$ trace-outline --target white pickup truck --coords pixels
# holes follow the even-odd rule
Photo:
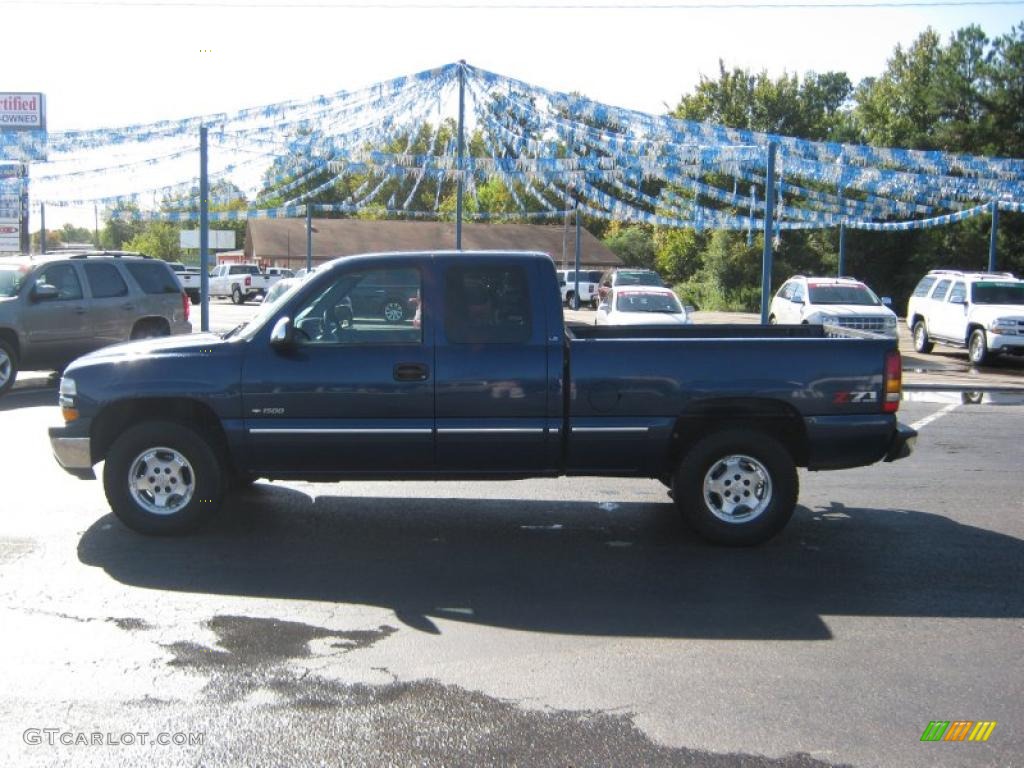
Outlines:
[[[211,297],[230,297],[234,304],[241,304],[259,297],[264,297],[269,289],[280,277],[262,274],[258,265],[254,264],[223,264],[218,266],[210,273],[209,282],[209,292]]]
[[[201,273],[199,268],[189,267],[179,262],[171,262],[169,265],[174,273],[181,287],[185,292],[189,298],[192,304],[198,304],[201,297]]]

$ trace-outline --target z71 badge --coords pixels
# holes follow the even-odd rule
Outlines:
[[[833,404],[858,403],[874,403],[878,402],[878,395],[876,391],[871,390],[867,391],[852,391],[846,392],[842,391],[834,393]]]

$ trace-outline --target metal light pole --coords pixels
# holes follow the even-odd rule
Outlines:
[[[456,224],[456,250],[462,250],[462,229],[464,184],[463,175],[464,133],[465,85],[465,60],[460,60],[458,65],[459,81],[459,103],[457,149],[457,175]]]
[[[775,193],[775,163],[777,148],[776,142],[770,142],[768,146],[766,177],[766,197],[764,223],[764,233],[762,275],[761,324],[767,324],[770,299],[773,255],[773,244]]]
[[[581,226],[578,200],[575,205],[575,213],[574,217],[575,223],[575,288],[573,302],[573,309],[577,311],[580,307],[580,293],[579,289],[581,262]]]
[[[845,272],[845,238],[846,232],[845,223],[841,221],[839,229],[839,240],[838,263],[838,277],[843,277]]]
[[[307,233],[306,252],[306,266],[307,272],[312,269],[312,235],[313,231],[312,220],[312,205],[308,203],[306,205],[306,227]]]
[[[988,269],[989,272],[996,272],[997,240],[999,216],[999,209],[997,201],[992,201],[991,205],[992,211],[992,215],[989,250]]]
[[[207,129],[205,125],[200,127],[200,231],[199,236],[200,244],[201,328],[203,332],[209,331],[209,222],[208,199],[207,150]]]
[[[100,247],[100,242],[98,226],[98,205],[94,203],[94,236],[95,246],[98,250]]]
[[[45,203],[40,202],[41,223],[40,238],[40,254],[46,254],[46,236],[45,213]]]

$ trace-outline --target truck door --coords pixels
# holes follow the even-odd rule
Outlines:
[[[364,282],[399,282],[421,289],[422,275],[417,260],[389,260],[387,265],[331,271],[329,280],[316,280],[289,303],[287,313],[293,320],[297,342],[291,351],[277,352],[260,336],[251,341],[243,371],[243,408],[250,462],[255,471],[395,476],[429,472],[433,465],[434,390],[433,347],[428,318],[421,323],[414,309],[395,322],[361,309],[351,298]]]
[[[443,473],[489,474],[533,474],[551,471],[548,444],[559,439],[558,432],[548,425],[548,361],[543,297],[529,285],[540,284],[536,264],[513,259],[474,257],[461,260],[441,260],[440,289],[443,293],[443,318],[438,318],[436,360],[437,469]]]

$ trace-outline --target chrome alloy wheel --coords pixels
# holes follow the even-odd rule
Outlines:
[[[394,323],[403,320],[405,313],[401,303],[394,301],[390,301],[385,304],[383,312],[386,321]]]
[[[142,452],[131,464],[128,480],[131,497],[141,508],[155,515],[173,515],[186,507],[192,498],[195,488],[195,474],[189,461],[178,451],[164,447],[154,447]]]
[[[7,384],[12,372],[12,361],[4,349],[0,348],[0,390]]]
[[[737,454],[723,457],[712,464],[705,475],[703,483],[703,497],[708,508],[716,518],[728,523],[747,523],[760,516],[772,501],[772,484],[769,472],[761,462],[749,456]]]

